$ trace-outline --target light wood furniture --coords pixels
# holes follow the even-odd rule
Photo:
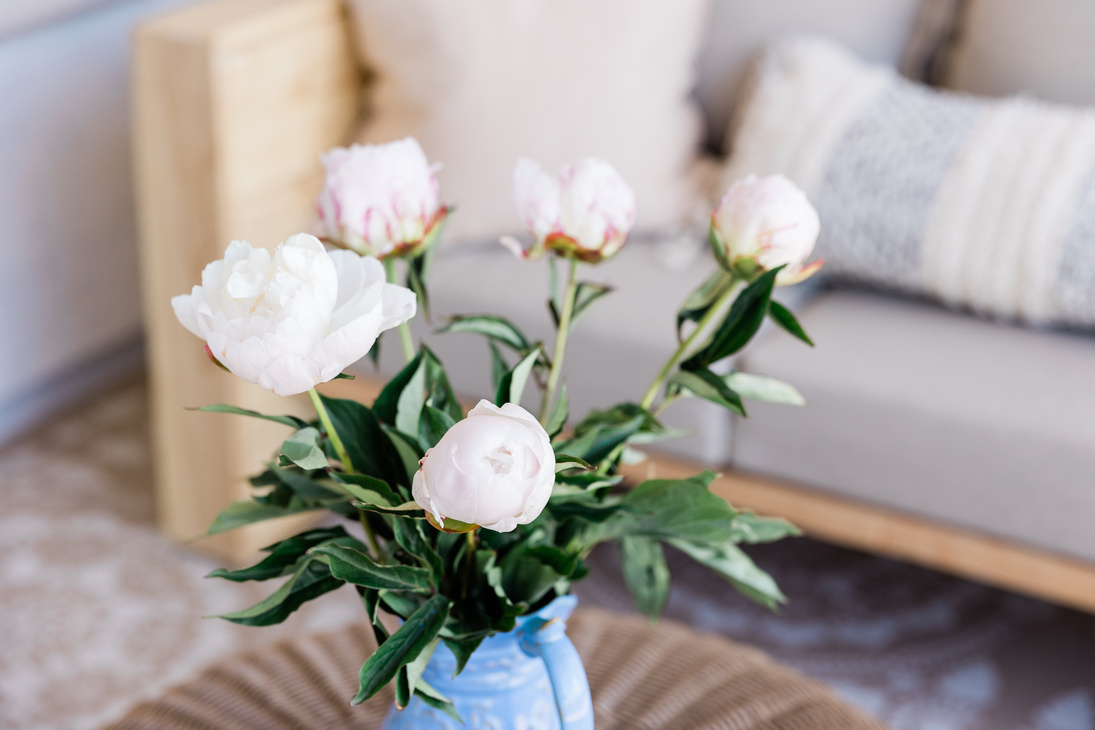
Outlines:
[[[161,524],[166,534],[183,541],[201,536],[219,509],[248,493],[242,478],[269,456],[281,426],[239,418],[187,412],[184,407],[223,401],[268,412],[286,409],[286,402],[211,367],[199,343],[176,322],[167,299],[195,284],[205,263],[221,256],[227,242],[237,237],[271,247],[292,233],[306,229],[321,175],[317,154],[333,145],[345,142],[358,113],[361,82],[355,65],[344,11],[338,0],[223,0],[174,12],[144,25],[136,36],[134,81],[136,153],[145,306],[151,369],[155,451]],[[1095,612],[1095,565],[844,498],[735,473],[720,478],[714,488],[736,505],[787,517],[815,537],[914,562]],[[205,544],[228,559],[243,560],[289,526],[274,524],[229,533]],[[699,466],[658,459],[635,474],[672,475],[696,472]],[[376,383],[328,384],[370,401]]]

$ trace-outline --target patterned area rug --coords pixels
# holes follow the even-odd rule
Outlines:
[[[109,393],[0,451],[0,728],[98,728],[140,700],[155,696],[221,658],[292,635],[345,625],[359,618],[353,592],[340,590],[306,607],[279,628],[252,629],[199,617],[247,606],[262,597],[268,588],[201,579],[216,565],[208,559],[167,542],[154,530],[148,452],[146,400],[141,383]],[[761,647],[776,658],[831,684],[845,697],[902,730],[1095,730],[1095,618],[907,565],[802,539],[753,549],[757,561],[776,576],[792,603],[777,616],[754,606],[679,555],[671,556],[675,584],[667,616]],[[584,603],[630,611],[612,548],[592,555],[593,574],[578,589]]]

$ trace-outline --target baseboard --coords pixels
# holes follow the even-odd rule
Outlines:
[[[144,338],[136,334],[117,343],[98,354],[82,361],[76,365],[52,376],[23,393],[0,404],[0,446],[31,430],[51,416],[71,405],[96,393],[140,374],[145,368]]]

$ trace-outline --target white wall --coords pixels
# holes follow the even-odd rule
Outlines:
[[[130,32],[138,20],[186,0],[144,0],[110,3],[0,40],[0,393],[0,440],[30,423],[57,403],[60,392],[79,393],[81,381],[100,383],[114,371],[133,370],[135,345],[140,333],[139,292],[132,193],[128,101]]]

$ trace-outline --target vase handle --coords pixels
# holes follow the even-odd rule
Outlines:
[[[561,722],[561,730],[594,730],[594,721],[591,694],[583,664],[575,647],[566,634],[566,614],[552,618],[536,618],[525,623],[519,630],[519,645],[526,655],[543,658],[552,686]]]

